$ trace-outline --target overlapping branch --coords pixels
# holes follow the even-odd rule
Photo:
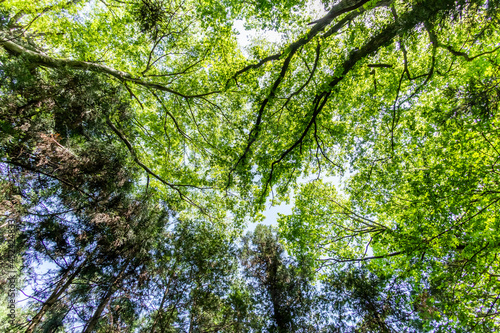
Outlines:
[[[272,86],[269,94],[262,102],[257,113],[257,117],[253,127],[250,131],[247,143],[242,153],[229,173],[227,187],[231,185],[232,175],[239,165],[244,162],[251,150],[252,146],[259,136],[263,115],[266,107],[270,100],[275,97],[275,93],[282,82],[287,72],[293,57],[299,49],[308,43],[329,25],[332,23],[334,19],[345,13],[352,12],[327,32],[324,37],[327,37],[341,29],[346,23],[365,11],[364,5],[370,0],[344,0],[337,4],[322,18],[313,22],[314,26],[308,31],[306,35],[288,46],[283,52],[262,59],[259,63],[247,66],[241,70],[235,73],[228,83],[232,80],[236,80],[238,76],[252,69],[258,68],[270,61],[281,59],[286,56],[279,75]],[[374,7],[383,5],[387,5],[391,1],[382,0],[375,3]],[[302,142],[303,137],[289,150],[293,150],[296,146]],[[314,121],[315,117],[307,126],[307,132]],[[270,178],[272,177],[275,162],[273,162]],[[281,161],[289,152],[285,152],[279,160]],[[317,63],[318,56],[315,62]]]
[[[313,103],[311,115],[304,128],[297,139],[271,163],[270,170],[262,191],[261,200],[263,199],[267,191],[273,180],[273,176],[277,165],[283,161],[290,153],[303,143],[311,128],[332,94],[335,88],[360,60],[372,54],[384,46],[392,42],[394,38],[414,28],[417,24],[430,19],[439,12],[436,9],[446,9],[448,4],[445,2],[438,8],[431,10],[425,7],[425,3],[416,6],[411,10],[397,18],[393,23],[389,24],[376,35],[371,38],[362,46],[357,50],[352,51],[347,58],[338,68],[342,68],[342,72],[333,77],[325,90],[317,94]]]

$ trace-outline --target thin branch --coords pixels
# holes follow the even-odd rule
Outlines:
[[[397,251],[399,252],[394,252],[389,254],[383,255],[375,256],[360,258],[340,259],[333,258],[329,258],[317,259],[319,261],[332,261],[336,263],[356,262],[360,262],[372,260],[377,259],[384,259],[396,256],[398,256],[405,253],[405,251]]]
[[[467,53],[459,51],[454,50],[452,46],[441,44],[438,45],[438,46],[446,49],[451,53],[456,56],[459,56],[463,58],[468,62],[472,61],[477,58],[483,56],[487,54],[491,54],[499,50],[500,46],[499,46],[494,49],[493,50],[484,52],[471,57]]]
[[[201,211],[206,214],[205,209],[201,207],[184,194],[182,192],[178,187],[188,187],[199,188],[193,185],[173,184],[168,182],[155,173],[139,160],[134,148],[128,140],[114,124],[108,119],[105,120],[108,125],[123,142],[124,142],[132,156],[135,163],[139,165],[142,169],[162,183],[172,189],[178,193],[181,199],[196,207]]]

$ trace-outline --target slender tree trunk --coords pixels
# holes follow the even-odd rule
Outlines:
[[[171,280],[170,280],[165,291],[163,296],[159,308],[157,312],[157,315],[151,329],[151,333],[155,333],[156,331],[156,326],[159,320],[163,318],[163,309],[165,301],[169,292],[171,282],[173,281]]]
[[[63,276],[59,282],[54,289],[52,293],[42,306],[38,313],[34,316],[25,332],[28,333],[32,333],[38,325],[47,311],[54,305],[64,291],[70,286],[74,279],[80,272],[87,262],[91,254],[85,259],[85,261],[80,264],[72,274],[70,274],[73,267],[77,259],[75,259],[68,270]]]
[[[192,333],[193,327],[193,322],[194,318],[193,311],[194,304],[191,308],[190,319],[189,329],[188,333]]]
[[[130,259],[128,259],[123,268],[114,281],[107,292],[97,308],[94,313],[92,317],[87,324],[82,333],[88,333],[92,332],[98,321],[99,320],[104,309],[109,302],[112,296],[116,291],[116,286],[123,280],[125,272],[129,265]]]

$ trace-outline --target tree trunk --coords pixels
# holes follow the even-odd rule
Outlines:
[[[74,279],[80,272],[87,262],[90,256],[89,254],[84,262],[80,264],[74,272],[70,275],[71,269],[77,260],[77,259],[71,264],[70,268],[63,276],[59,282],[54,289],[52,293],[42,306],[38,313],[34,316],[25,332],[28,333],[32,333],[40,322],[46,312],[54,305],[61,295],[71,284]]]
[[[158,321],[163,319],[163,310],[164,304],[168,295],[170,288],[171,282],[172,284],[172,279],[170,279],[168,283],[165,291],[160,304],[159,308],[157,312],[157,315],[151,329],[151,333],[155,333],[156,331],[156,326],[158,322]]]
[[[98,321],[104,309],[109,302],[112,296],[116,290],[116,286],[123,280],[124,274],[129,265],[130,260],[128,260],[119,274],[112,284],[102,300],[91,318],[82,332],[83,333],[88,333],[92,332]]]

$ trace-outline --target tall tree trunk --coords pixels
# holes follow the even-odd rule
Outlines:
[[[284,315],[284,308],[281,303],[285,299],[282,295],[284,291],[280,285],[279,281],[278,272],[278,268],[281,264],[277,258],[273,258],[270,263],[268,263],[269,270],[270,275],[267,287],[270,295],[273,309],[273,318],[276,324],[278,332],[281,333],[288,332],[288,326],[289,322],[286,315]]]
[[[107,292],[97,308],[94,313],[92,317],[87,324],[82,333],[88,333],[92,332],[97,323],[100,318],[103,311],[109,302],[113,294],[116,292],[117,286],[124,278],[124,274],[129,265],[130,259],[124,264],[123,268],[120,272]]]
[[[155,333],[156,331],[156,326],[158,322],[158,321],[163,319],[163,310],[164,304],[168,295],[170,287],[170,285],[172,281],[172,279],[170,279],[163,296],[158,310],[157,313],[157,315],[151,329],[151,333]]]
[[[71,284],[75,277],[79,274],[82,269],[86,264],[92,254],[89,254],[85,260],[76,268],[72,274],[71,271],[75,263],[79,259],[75,259],[70,266],[70,268],[63,276],[59,282],[54,289],[52,293],[49,297],[44,303],[38,313],[34,316],[25,332],[28,333],[32,333],[38,325],[47,311],[54,305],[59,298],[67,289]]]

